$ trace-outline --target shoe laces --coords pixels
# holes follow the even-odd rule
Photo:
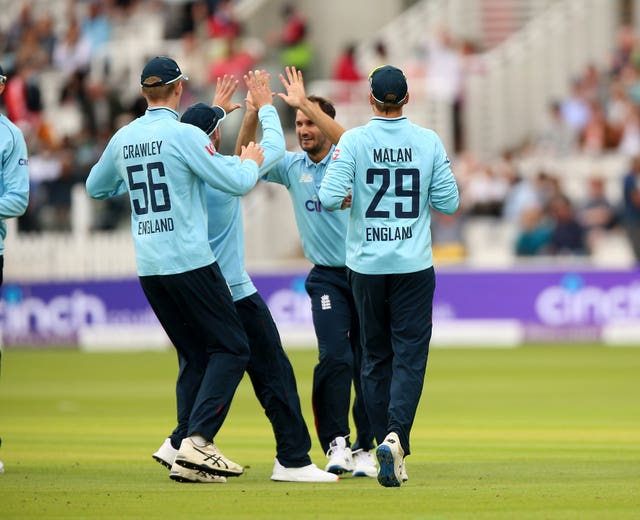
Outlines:
[[[348,435],[344,437],[337,437],[331,441],[328,451],[327,451],[325,456],[330,457],[336,452],[344,451],[347,447],[347,441],[349,437]],[[343,439],[343,443],[339,443],[338,439]]]

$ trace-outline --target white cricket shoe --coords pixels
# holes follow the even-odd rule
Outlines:
[[[213,475],[226,476],[240,476],[243,472],[243,467],[227,458],[222,453],[213,443],[209,443],[204,446],[198,446],[189,438],[185,438],[182,442],[175,459],[175,464],[189,469],[200,470]]]
[[[4,473],[5,470],[4,465],[2,461],[0,461],[0,473]]]
[[[169,438],[167,438],[157,451],[152,455],[153,459],[167,468],[171,470],[178,452],[172,445]]]
[[[339,480],[338,476],[332,473],[320,469],[314,463],[303,467],[293,468],[287,468],[281,465],[276,457],[271,480],[285,482],[334,482]]]
[[[325,468],[326,471],[339,475],[345,473],[353,471],[353,460],[351,450],[350,448],[346,446],[346,437],[337,437],[331,442],[326,456],[330,459]]]
[[[385,487],[400,487],[402,482],[402,476],[401,467],[404,455],[404,451],[400,444],[398,436],[395,432],[391,432],[386,437],[384,441],[380,444],[376,450],[376,456],[380,467],[377,478],[379,483]]]
[[[377,477],[378,471],[373,453],[370,451],[366,451],[361,449],[353,452],[353,463],[354,467],[353,472],[353,477],[369,477],[373,478]]]
[[[403,458],[401,466],[401,478],[403,483],[407,482],[409,479],[406,470],[406,459]]]

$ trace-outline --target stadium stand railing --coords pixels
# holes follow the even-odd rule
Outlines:
[[[505,150],[518,147],[541,128],[550,102],[567,94],[573,77],[591,63],[606,63],[612,49],[616,25],[616,11],[609,0],[564,0],[553,5],[503,44],[485,54],[483,71],[471,75],[468,79],[465,97],[466,142],[469,149],[481,157],[495,156]]]

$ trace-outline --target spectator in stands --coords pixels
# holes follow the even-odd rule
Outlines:
[[[590,114],[589,106],[585,91],[580,80],[577,79],[572,82],[571,92],[569,96],[562,100],[560,108],[562,117],[567,125],[577,134],[581,132],[589,120]]]
[[[459,152],[462,148],[462,130],[461,126],[462,116],[462,105],[464,70],[464,62],[459,41],[455,39],[448,29],[442,27],[433,37],[429,37],[426,42],[427,53],[426,80],[426,88],[428,97],[434,100],[451,104],[451,116],[453,125],[454,151]]]
[[[210,84],[215,84],[217,78],[221,78],[227,75],[232,75],[237,78],[241,78],[247,70],[253,70],[259,57],[243,47],[242,39],[235,37],[229,37],[224,40],[225,47],[223,56],[216,60],[209,69],[208,74]]]
[[[333,66],[332,79],[339,81],[352,82],[359,82],[363,77],[359,70],[356,60],[356,48],[355,44],[351,43],[345,46]]]
[[[308,27],[306,19],[297,8],[295,3],[290,2],[283,5],[281,11],[281,15],[283,19],[283,26],[278,40],[278,44],[280,48],[280,61],[283,66],[292,66],[301,71],[306,72],[308,71],[313,59],[313,49],[307,37]]]
[[[604,111],[599,102],[594,101],[590,103],[590,113],[589,118],[580,132],[579,139],[581,150],[585,155],[594,156],[600,155],[607,150],[613,148],[617,145],[617,139],[612,128],[609,124]]]
[[[15,54],[15,61],[18,67],[23,67],[28,66],[35,70],[40,70],[50,65],[50,57],[46,48],[42,46],[39,36],[37,25],[32,25],[25,29],[22,35],[21,43]]]
[[[637,266],[640,265],[640,155],[633,158],[630,169],[624,177],[623,182],[623,213],[622,218],[630,244],[632,248]]]
[[[521,212],[519,222],[518,220],[519,228],[516,238],[515,249],[516,256],[534,256],[547,254],[550,246],[552,231],[552,226],[544,212],[543,208],[538,205],[530,205]]]
[[[600,176],[592,176],[588,182],[588,194],[586,199],[578,212],[578,220],[584,229],[586,234],[586,241],[589,252],[593,253],[596,249],[604,234],[615,226],[618,220],[617,210],[608,199],[605,190],[605,179]]]
[[[364,65],[363,70],[367,76],[376,68],[388,64],[390,60],[387,46],[384,40],[378,39],[373,43],[371,55]]]
[[[107,8],[107,3],[102,0],[90,0],[87,7],[87,15],[80,23],[80,40],[89,40],[91,53],[94,53],[111,40],[112,34],[112,23]]]
[[[634,104],[630,104],[630,109],[626,114],[622,125],[619,142],[618,141],[617,151],[628,157],[633,157],[640,154],[640,108]]]
[[[19,66],[8,79],[5,88],[4,99],[7,115],[25,133],[28,141],[30,135],[37,136],[42,139],[51,140],[51,130],[44,120],[41,90],[37,78],[37,71],[28,62]]]
[[[576,150],[577,144],[577,132],[569,124],[562,115],[561,106],[561,102],[554,101],[549,104],[548,116],[542,130],[539,135],[534,146],[534,154],[541,156],[547,156],[555,158],[565,157],[571,154]]]
[[[47,66],[51,65],[53,58],[53,52],[58,38],[55,32],[54,21],[50,13],[42,13],[36,22],[36,28],[38,41],[41,48],[46,54],[47,58]]]
[[[332,79],[340,83],[335,96],[336,101],[342,101],[347,102],[351,100],[353,88],[357,88],[357,83],[364,78],[359,70],[356,60],[356,49],[355,44],[351,43],[344,47],[333,66]]]
[[[72,17],[69,21],[69,25],[62,39],[56,43],[53,55],[53,62],[56,67],[68,76],[77,71],[88,71],[92,50],[92,43],[87,37],[81,33],[79,23],[76,17]]]
[[[11,63],[15,63],[14,53],[17,52],[21,45],[23,36],[26,31],[33,26],[34,21],[31,4],[30,2],[23,2],[17,19],[9,22],[6,32],[6,37],[5,52],[10,55],[4,63],[5,71],[11,68],[10,67],[7,62]]]
[[[499,217],[502,213],[503,203],[509,188],[507,180],[496,173],[491,166],[484,164],[474,171],[464,187],[462,194],[467,214],[473,216],[480,216]]]
[[[577,219],[573,206],[569,198],[563,194],[558,194],[551,199],[548,206],[548,210],[552,223],[552,229],[549,247],[549,253],[556,255],[583,255],[587,253],[584,229]]]
[[[524,213],[531,208],[539,208],[541,204],[540,196],[536,190],[534,184],[528,179],[523,178],[515,168],[507,174],[507,179],[509,187],[505,196],[502,208],[502,217],[504,221],[517,223],[521,222],[524,217]]]
[[[611,131],[619,142],[623,133],[624,126],[629,114],[632,110],[634,106],[627,93],[622,82],[619,78],[614,78],[609,89],[609,94],[605,102],[606,119]]]
[[[241,25],[237,18],[235,11],[234,0],[220,0],[217,4],[212,14],[209,18],[209,22],[208,26],[209,34],[212,38],[236,38],[240,36],[241,32]]]

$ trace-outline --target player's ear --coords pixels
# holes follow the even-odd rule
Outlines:
[[[402,104],[402,105],[406,105],[409,101],[410,97],[410,93],[408,91]]]
[[[373,93],[369,93],[369,101],[370,105],[374,105],[375,104],[375,100],[372,94]]]

